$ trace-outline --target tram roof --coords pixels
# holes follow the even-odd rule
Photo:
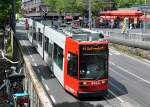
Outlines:
[[[102,36],[103,34],[102,33],[87,29],[83,28],[67,28],[63,30],[63,34],[64,32],[66,36],[70,36],[71,37],[75,40],[80,41],[78,42],[87,41],[100,41],[104,40],[104,37]]]
[[[59,22],[55,21],[52,25],[52,21],[43,21],[43,24],[44,22],[46,26],[48,26],[53,29],[57,31],[58,32],[62,33],[64,36],[69,37],[70,37],[74,40],[76,40],[80,42],[85,41],[104,41],[104,38],[102,36],[103,34],[99,32],[92,30],[84,28],[78,28],[72,27],[70,23],[63,23],[63,24]]]

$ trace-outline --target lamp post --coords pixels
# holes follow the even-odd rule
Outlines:
[[[12,0],[12,28],[15,36],[16,32],[16,0]]]
[[[89,0],[89,29],[91,29],[91,23],[92,25],[91,21],[92,23],[91,17],[92,13],[91,15],[91,0]]]
[[[146,5],[147,1],[145,0],[144,4],[145,3]]]

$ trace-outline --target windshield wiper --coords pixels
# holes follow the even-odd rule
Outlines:
[[[95,79],[95,80],[99,80],[101,77],[101,75],[96,78]]]
[[[99,76],[95,78],[95,80],[99,80],[105,73],[105,71],[101,71],[103,72],[100,72]]]

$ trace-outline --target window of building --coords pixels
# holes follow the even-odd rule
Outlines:
[[[45,36],[44,49],[48,54],[48,48],[49,42],[49,38],[48,38]]]
[[[74,54],[70,53],[69,52],[68,61],[68,74],[73,77],[77,79],[78,79],[78,56]]]
[[[54,44],[54,59],[55,63],[59,66],[60,69],[63,69],[63,49],[56,44]]]

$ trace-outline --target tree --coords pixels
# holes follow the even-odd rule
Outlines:
[[[12,10],[12,0],[2,0],[4,1],[0,1],[0,22],[3,26],[4,25],[8,22],[9,22],[11,16]],[[21,4],[21,0],[16,0],[16,12],[19,12],[20,10]]]
[[[0,23],[3,24],[8,20],[11,12],[11,6],[9,4],[9,0],[4,0],[6,1],[2,1],[0,5]]]
[[[145,0],[115,0],[116,4],[117,2],[117,7],[120,8],[126,8],[136,5],[140,5],[145,3]],[[150,0],[146,0],[146,3],[150,3]]]
[[[51,12],[56,12],[56,6],[57,0],[44,0],[45,4],[45,6],[46,4]]]

